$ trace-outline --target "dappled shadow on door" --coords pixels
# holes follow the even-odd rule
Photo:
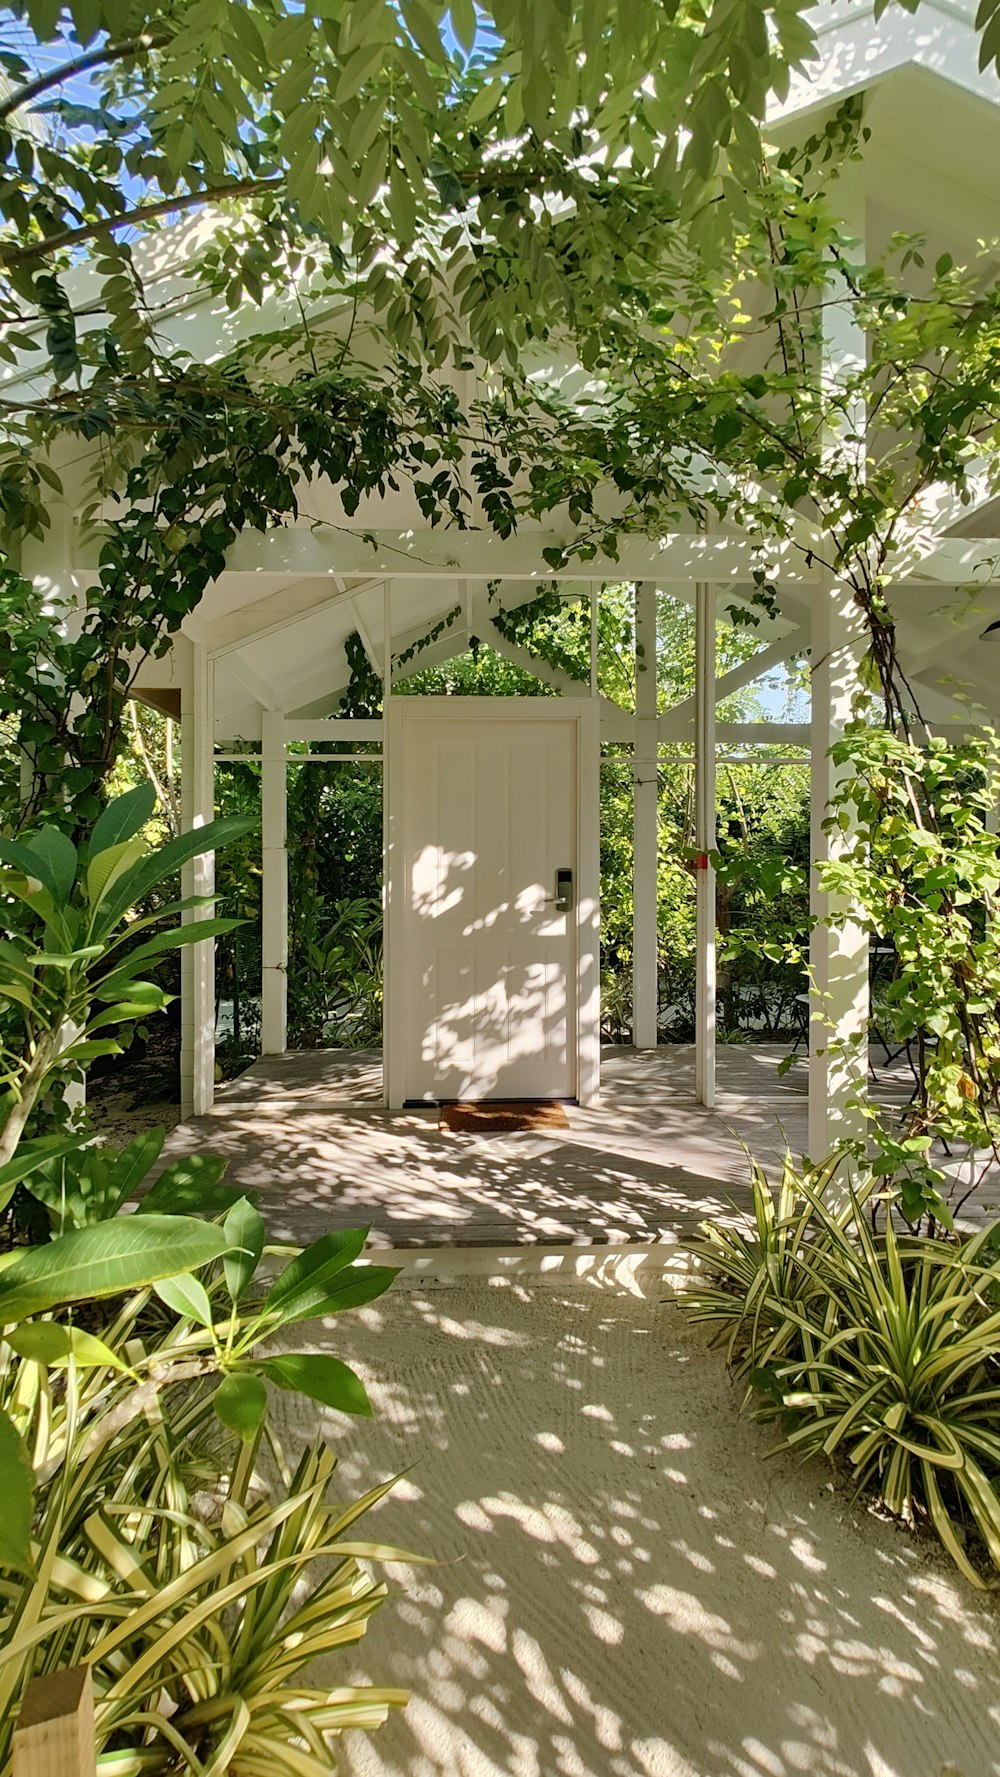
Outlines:
[[[477,854],[428,843],[412,859],[408,892],[409,947],[400,1016],[406,1033],[405,1097],[441,1099],[571,1096],[575,1083],[576,947],[567,914],[554,906],[546,884],[530,867],[539,862],[537,845],[517,860],[508,854],[496,882],[493,871],[480,868]]]

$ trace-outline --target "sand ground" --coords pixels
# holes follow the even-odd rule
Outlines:
[[[936,1777],[1000,1777],[1000,1669],[995,1602],[972,1591],[930,1545],[850,1504],[821,1467],[762,1460],[769,1435],[741,1419],[720,1357],[686,1321],[662,1284],[646,1283],[647,1299],[591,1286],[480,1281],[406,1288],[332,1325],[320,1342],[355,1364],[370,1385],[378,1416],[371,1422],[325,1418],[342,1456],[341,1485],[353,1493],[402,1468],[409,1471],[368,1523],[372,1535],[439,1557],[436,1568],[392,1570],[395,1595],[374,1618],[350,1676],[410,1687],[413,1701],[376,1734],[344,1737],[341,1768],[346,1777]],[[315,1423],[315,1411],[284,1395],[274,1404],[288,1436]]]

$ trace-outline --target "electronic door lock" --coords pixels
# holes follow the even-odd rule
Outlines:
[[[552,905],[560,912],[569,912],[573,909],[574,901],[574,893],[573,870],[569,868],[561,868],[556,870],[556,892],[554,896],[545,898],[545,904]]]

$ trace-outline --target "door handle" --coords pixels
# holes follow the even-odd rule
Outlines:
[[[554,906],[559,912],[568,912],[572,910],[574,905],[574,889],[573,872],[571,868],[562,868],[556,870],[556,892],[554,896],[545,897],[544,904]]]

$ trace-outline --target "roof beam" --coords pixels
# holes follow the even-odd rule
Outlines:
[[[773,745],[777,744],[808,748],[810,744],[810,729],[808,724],[773,721],[757,722],[721,722],[716,724],[716,737],[719,744]],[[620,711],[612,704],[609,713],[601,713],[601,741],[619,744],[635,743],[636,719],[631,713]],[[658,745],[675,744],[692,736],[694,731],[693,720],[687,724],[685,733],[674,732],[667,715],[658,718]]]
[[[962,490],[938,481],[925,489],[911,508],[902,515],[896,528],[891,568],[895,572],[896,563],[915,566],[926,557],[933,554],[952,527],[970,517],[997,496],[996,481],[979,458],[969,465]],[[961,491],[968,496],[963,500]]]
[[[265,709],[276,710],[281,708],[281,695],[245,661],[239,655],[231,654],[218,663],[225,672]]]
[[[588,698],[590,694],[589,681],[575,679],[568,673],[532,653],[528,648],[510,641],[496,626],[492,616],[480,609],[476,615],[486,617],[488,632],[483,638],[494,651],[527,674],[567,696]],[[599,696],[598,701],[602,716],[616,717],[624,713],[631,717],[631,712],[622,712],[619,706],[605,696]]]
[[[810,747],[810,728],[808,724],[773,721],[720,723],[716,723],[716,737],[718,742],[745,742],[751,744],[784,744],[806,747]]]
[[[799,628],[775,641],[716,679],[717,704],[739,689],[753,683],[773,666],[784,663],[795,654],[804,650],[807,645],[803,630]],[[694,716],[695,698],[691,694],[664,713],[665,719],[674,717],[682,719],[686,733]]]
[[[1000,603],[996,595],[1000,590],[1000,584],[995,589],[995,595],[970,609],[968,613],[970,620],[967,624],[954,623],[937,635],[933,643],[929,643],[920,650],[910,649],[903,643],[899,648],[901,663],[908,677],[918,676],[932,668],[947,669],[948,663],[978,644],[985,629],[997,617]],[[1000,634],[989,639],[996,644],[1000,644]],[[1000,661],[1000,646],[996,657]]]
[[[344,667],[339,678],[336,669],[329,667],[287,686],[282,692],[282,704],[286,714],[305,718],[320,717],[337,704],[349,682],[345,659]],[[469,640],[463,617],[457,618],[434,642],[428,642],[406,665],[404,677],[444,663],[465,651]],[[434,628],[449,615],[452,606],[446,611],[440,611],[419,626],[393,639],[393,663],[414,644],[425,639]],[[381,677],[381,666],[375,668]]]
[[[505,539],[492,532],[450,529],[356,531],[331,526],[310,528],[282,527],[265,532],[245,531],[234,542],[227,555],[228,571],[254,574],[263,593],[280,590],[287,580],[348,574],[398,578],[440,575],[451,578],[498,578],[545,581],[555,579],[616,581],[646,578],[661,586],[702,581],[730,584],[748,581],[756,567],[765,566],[770,577],[808,585],[818,581],[819,569],[806,563],[805,548],[784,541],[762,545],[738,529],[707,534],[678,533],[658,538],[625,535],[620,538],[618,558],[599,553],[585,562],[573,556],[563,568],[550,567],[544,552],[573,548],[575,534],[527,529]]]
[[[988,585],[1000,580],[1000,538],[962,537],[933,538],[914,534],[899,552],[891,557],[888,566],[891,584],[918,583],[961,585]]]
[[[255,589],[257,595],[252,603],[240,606],[210,621],[203,621],[198,611],[199,637],[217,658],[241,649],[245,645],[285,631],[312,618],[328,607],[349,602],[353,605],[363,592],[381,587],[381,581],[373,581],[370,587],[344,589],[342,577],[338,572],[322,577],[299,577],[291,584],[286,578],[269,585],[267,575]],[[185,620],[185,629],[191,629],[191,618]]]

